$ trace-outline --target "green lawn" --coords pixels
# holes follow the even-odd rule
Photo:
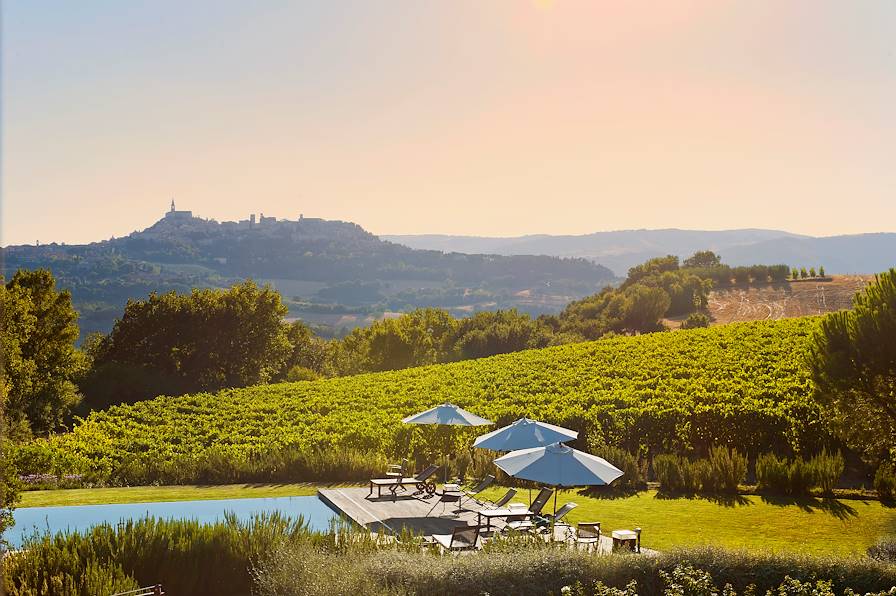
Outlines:
[[[701,498],[681,498],[669,499],[657,496],[655,491],[642,492],[635,496],[611,499],[589,498],[577,491],[565,491],[558,497],[558,507],[571,500],[580,505],[567,516],[568,521],[601,521],[603,530],[643,528],[642,543],[647,547],[664,550],[679,546],[713,545],[734,548],[840,555],[861,554],[882,536],[896,534],[896,508],[887,507],[876,501],[811,499],[767,501],[758,496],[744,496],[727,503],[716,502]],[[505,489],[489,489],[488,498],[497,498]],[[516,499],[526,501],[528,493],[522,489]]]
[[[242,484],[207,486],[192,485],[178,486],[157,486],[29,491],[23,492],[19,507],[36,507],[99,504],[221,499],[315,495],[319,485],[307,483],[298,484]]]
[[[568,515],[568,521],[601,521],[603,530],[643,528],[643,546],[663,550],[678,546],[713,545],[725,547],[841,555],[860,554],[882,536],[896,534],[896,508],[887,507],[876,501],[807,499],[797,501],[786,499],[771,501],[758,496],[738,497],[727,503],[698,498],[665,499],[650,491],[622,498],[591,498],[577,491],[563,491],[558,500],[558,506],[573,500],[580,506]],[[300,484],[241,484],[217,486],[174,486],[32,491],[23,493],[19,507],[214,499],[315,495],[319,485],[304,483]],[[486,492],[487,497],[495,499],[506,489],[494,488]],[[528,492],[521,490],[516,500],[525,500]]]

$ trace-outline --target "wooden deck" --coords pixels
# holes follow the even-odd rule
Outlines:
[[[440,503],[437,494],[426,499],[415,495],[412,487],[406,492],[399,491],[395,498],[390,494],[377,497],[375,493],[368,499],[368,488],[349,488],[319,489],[317,494],[320,499],[337,512],[376,534],[397,535],[405,530],[428,537],[434,534],[450,534],[455,526],[474,525],[478,522],[476,511],[482,507],[472,500],[464,500],[463,510],[458,509],[457,503]],[[568,526],[558,525],[555,529],[554,539],[560,541],[569,540]],[[608,535],[601,538],[598,550],[604,553],[612,552],[612,540]],[[500,530],[506,525],[502,520],[493,520],[491,529]],[[642,548],[643,555],[655,552]]]

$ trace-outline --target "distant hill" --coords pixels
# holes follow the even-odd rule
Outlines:
[[[507,238],[435,235],[381,236],[387,240],[415,248],[463,252],[481,252],[508,255],[535,254],[570,257],[584,257],[605,265],[622,277],[630,267],[653,257],[671,254],[684,258],[698,250],[708,249],[719,253],[725,263],[732,265],[748,265],[762,263],[783,263],[795,266],[824,266],[828,273],[876,273],[896,265],[896,233],[888,233],[817,237],[799,235],[777,230],[747,229],[716,231],[663,229],[602,232],[575,236],[536,235]]]
[[[50,268],[61,287],[70,289],[81,316],[82,330],[108,330],[129,298],[144,298],[150,291],[189,290],[195,287],[222,287],[248,277],[275,285],[285,297],[293,315],[316,322],[330,322],[329,316],[347,326],[364,322],[364,316],[422,306],[439,306],[469,310],[500,307],[517,307],[535,314],[557,311],[571,299],[592,293],[616,280],[611,270],[585,259],[544,256],[504,256],[451,253],[415,249],[379,239],[354,223],[308,218],[293,221],[262,217],[259,221],[221,222],[193,217],[190,212],[171,212],[153,225],[124,237],[83,245],[22,245],[2,248],[3,274],[8,277],[18,268]]]

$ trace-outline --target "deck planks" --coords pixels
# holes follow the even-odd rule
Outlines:
[[[436,494],[426,499],[414,495],[413,489],[398,493],[394,499],[390,493],[378,498],[375,493],[369,498],[368,488],[345,487],[341,488],[319,489],[317,494],[320,499],[337,512],[376,534],[399,535],[403,530],[427,537],[437,534],[450,534],[455,526],[475,525],[477,521],[476,510],[482,506],[472,500],[464,500],[464,510],[457,512],[457,503],[440,503]],[[603,535],[597,550],[602,553],[612,552],[612,539],[607,535]],[[567,539],[567,527],[558,525],[555,529],[555,540],[563,541]],[[493,520],[492,528],[498,530],[506,526],[502,520]],[[656,554],[648,549],[642,548],[643,554]]]

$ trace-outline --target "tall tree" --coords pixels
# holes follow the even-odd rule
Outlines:
[[[56,290],[54,276],[47,270],[20,270],[0,289],[0,335],[2,339],[4,365],[2,390],[10,433],[15,436],[27,431],[39,435],[45,435],[58,427],[81,398],[73,380],[83,371],[84,358],[74,345],[80,331],[77,325],[78,316],[72,305],[69,292]]]
[[[315,335],[311,329],[301,321],[295,321],[291,323],[284,323],[286,336],[291,346],[290,352],[285,361],[283,368],[277,376],[277,380],[286,379],[290,370],[296,367],[312,371],[317,375],[327,375],[332,374],[332,343]]]
[[[721,266],[721,258],[715,253],[712,251],[706,250],[696,252],[690,257],[684,260],[682,264],[682,268],[709,268]]]
[[[849,444],[874,458],[885,457],[896,458],[896,268],[878,276],[864,291],[856,295],[853,310],[836,312],[826,316],[814,338],[809,361],[819,397],[830,406],[836,421]]]
[[[454,351],[460,359],[478,358],[528,349],[544,347],[550,343],[552,334],[550,327],[542,321],[534,320],[526,313],[519,313],[515,308],[510,310],[484,311],[459,321],[454,342]]]
[[[125,387],[118,383],[119,379],[152,377],[159,381],[149,387],[154,390],[160,384],[174,394],[250,385],[270,381],[282,368],[291,348],[282,320],[287,311],[278,293],[268,286],[260,288],[250,280],[227,289],[195,289],[191,294],[168,293],[163,295],[151,294],[146,301],[129,301],[122,317],[97,349],[92,377],[84,387],[90,402],[100,387],[118,386],[119,394],[126,401],[151,397],[143,386]]]

